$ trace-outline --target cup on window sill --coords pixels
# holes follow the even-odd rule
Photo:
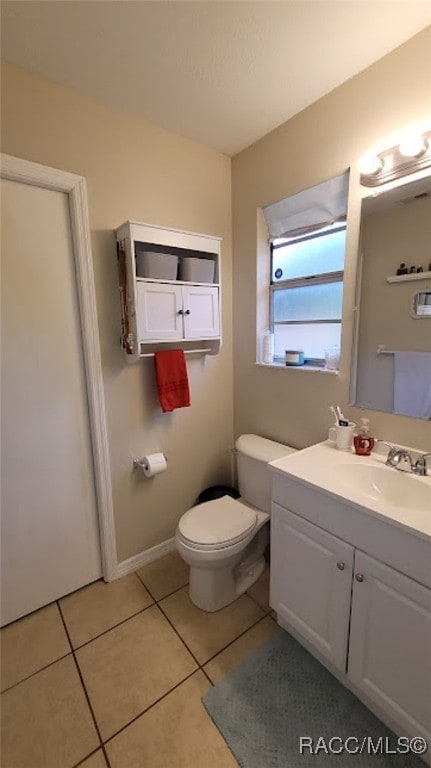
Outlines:
[[[324,350],[325,360],[325,366],[327,370],[339,370],[340,350],[338,346],[335,345],[332,347]]]

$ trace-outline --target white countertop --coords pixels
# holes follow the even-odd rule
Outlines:
[[[423,538],[431,539],[431,476],[422,477],[385,466],[387,447],[383,456],[376,448],[370,456],[358,456],[352,451],[340,451],[330,442],[326,441],[273,461],[269,465],[274,472],[295,479],[324,493],[335,496],[364,511],[384,519],[388,522],[401,527]],[[426,502],[415,507],[408,504],[393,503],[379,493],[378,488],[370,494],[366,493],[349,480],[349,465],[355,465],[362,468],[366,473],[368,468],[378,468],[377,473],[388,483],[392,482],[391,474],[387,478],[384,472],[395,473],[403,476],[393,478],[399,487],[402,482],[403,494],[408,499],[410,490],[414,498],[417,483],[422,484],[421,492]]]

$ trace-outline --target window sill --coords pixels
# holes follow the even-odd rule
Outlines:
[[[309,371],[333,375],[339,375],[339,370],[335,370],[327,369],[323,367],[304,364],[300,366],[296,365],[286,365],[282,362],[265,363],[261,362],[255,362],[255,366],[266,368],[286,370]]]

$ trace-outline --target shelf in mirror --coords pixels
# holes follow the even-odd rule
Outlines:
[[[386,279],[388,283],[394,283],[399,282],[412,281],[426,279],[431,279],[431,271],[424,271],[422,272],[410,273],[401,275],[391,276],[387,277]]]

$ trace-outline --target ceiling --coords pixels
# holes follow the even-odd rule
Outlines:
[[[6,0],[1,3],[2,21],[2,57],[55,82],[77,89],[94,100],[230,155],[237,153],[404,42],[431,23],[431,1],[351,0],[226,1],[138,0],[48,0]]]

